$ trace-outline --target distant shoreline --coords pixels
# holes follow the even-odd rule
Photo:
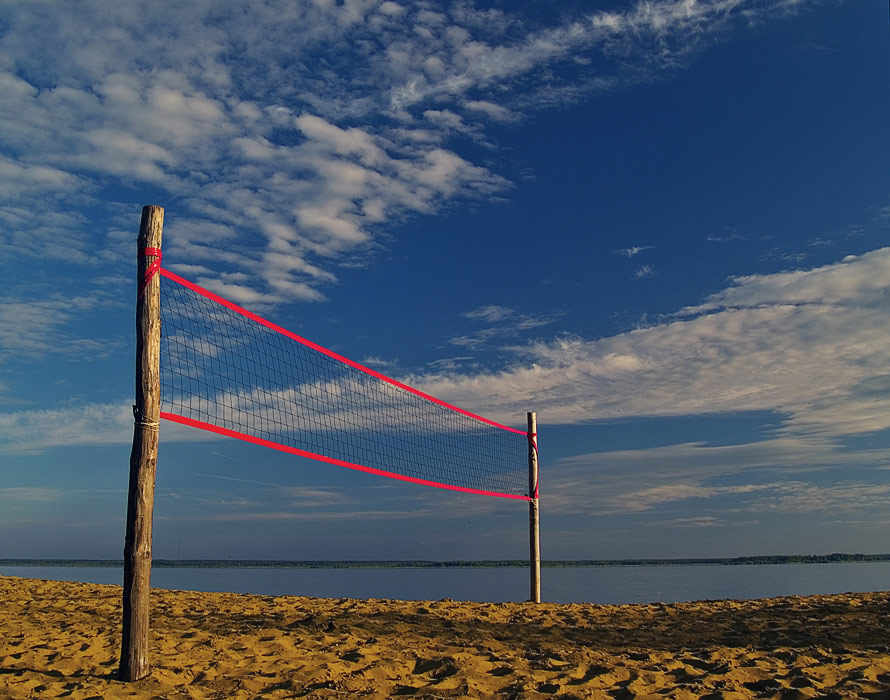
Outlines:
[[[199,559],[183,560],[157,559],[151,564],[156,568],[263,568],[286,569],[372,569],[395,568],[427,569],[472,568],[523,568],[528,566],[527,560],[462,560],[440,561],[412,560],[381,560],[365,561],[343,560],[267,560]],[[592,560],[558,560],[542,561],[542,566],[554,568],[668,566],[722,566],[875,562],[890,561],[890,554],[854,554],[834,553],[826,555],[770,555],[727,558],[705,558]],[[0,559],[0,566],[49,567],[89,567],[122,568],[123,560],[65,559],[10,559]]]

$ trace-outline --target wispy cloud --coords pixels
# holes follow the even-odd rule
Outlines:
[[[398,368],[399,364],[397,360],[389,360],[376,356],[370,356],[362,359],[360,363],[368,367],[375,368],[384,372],[389,371],[391,372]]]
[[[301,521],[316,522],[358,520],[364,521],[381,520],[398,520],[422,518],[428,514],[418,510],[405,511],[385,510],[368,510],[308,511],[292,510],[290,511],[264,511],[221,513],[195,518],[221,522],[240,522]]]
[[[487,322],[496,322],[505,320],[513,316],[516,312],[512,309],[495,305],[487,305],[461,314],[466,318],[473,320],[479,320]]]
[[[836,436],[890,428],[890,400],[875,387],[886,387],[890,325],[885,291],[890,284],[890,249],[880,249],[834,264],[807,270],[735,278],[730,286],[662,323],[599,340],[568,338],[534,343],[524,348],[513,366],[503,371],[471,375],[443,374],[414,378],[426,392],[506,422],[525,411],[532,395],[542,420],[554,423],[581,423],[599,419],[632,416],[686,415],[729,411],[770,410],[788,415],[786,434]]]
[[[277,487],[279,486],[274,483],[228,476],[204,473],[199,473],[195,476],[231,482],[248,484],[252,486]]]
[[[706,241],[714,243],[726,243],[738,240],[746,240],[746,238],[737,233],[735,230],[727,229],[718,234],[711,234],[706,237]]]
[[[754,520],[743,521],[733,520],[727,520],[712,516],[697,516],[699,517],[677,518],[650,522],[644,524],[648,527],[659,528],[688,529],[711,528],[742,527],[750,527],[758,525],[760,521]]]
[[[783,513],[825,512],[836,516],[842,513],[879,509],[885,512],[890,503],[890,486],[858,483],[839,483],[828,485],[822,485],[796,481],[781,485],[769,493],[764,494],[746,507],[751,511]]]
[[[291,501],[295,507],[304,508],[314,508],[338,506],[342,506],[352,502],[351,498],[342,490],[327,488],[295,487],[287,487],[282,490],[282,495]]]
[[[90,295],[69,297],[58,293],[46,298],[36,300],[23,297],[0,297],[0,350],[22,357],[38,358],[48,354],[76,354],[84,360],[105,356],[122,344],[118,341],[101,338],[77,338],[70,325],[73,320],[83,315],[110,308],[116,303],[107,292],[100,291]]]
[[[620,249],[615,251],[615,254],[630,258],[634,257],[645,251],[655,249],[655,246],[649,245],[643,246],[632,246],[634,247]]]
[[[489,324],[486,328],[476,329],[472,333],[451,338],[448,342],[452,345],[473,349],[481,347],[497,338],[513,338],[519,336],[523,332],[549,325],[557,321],[561,316],[560,312],[543,315],[524,314],[510,308],[494,305],[487,305],[461,314],[464,318]]]
[[[44,452],[49,449],[86,445],[128,444],[132,441],[133,431],[132,400],[128,402],[110,403],[93,403],[38,410],[23,410],[0,413],[0,454],[18,453],[23,454]],[[218,440],[220,436],[164,421],[162,425],[162,440],[169,442],[198,442]]]
[[[579,455],[560,459],[549,466],[546,480],[548,508],[553,514],[582,514],[592,516],[681,511],[703,517],[729,513],[744,514],[743,521],[769,514],[783,514],[821,511],[835,513],[886,508],[890,487],[883,484],[864,484],[847,474],[890,468],[890,449],[847,451],[841,442],[824,439],[779,436],[736,445],[714,446],[698,443],[677,444],[643,449],[629,449]]]
[[[669,416],[742,411],[772,411],[785,417],[773,441],[760,446],[771,460],[780,455],[794,465],[802,454],[816,464],[839,459],[837,450],[825,448],[840,436],[890,429],[890,376],[887,372],[890,325],[885,291],[890,285],[890,251],[888,247],[819,268],[736,278],[726,289],[658,324],[603,339],[564,338],[534,342],[516,350],[515,363],[496,372],[467,372],[464,363],[450,365],[447,371],[399,378],[437,397],[511,425],[533,403],[542,422],[572,424],[634,416]],[[0,437],[5,451],[44,448],[56,445],[129,441],[132,417],[127,403],[40,411],[20,411],[0,415]],[[513,332],[524,317],[503,307],[488,306],[468,312],[477,319],[502,318],[497,333]],[[213,439],[210,434],[165,424],[165,439]],[[475,343],[494,336],[483,333],[471,337]],[[704,453],[700,449],[683,456],[686,461]]]
[[[82,406],[62,409],[16,411],[0,414],[0,452],[40,452],[48,448],[90,444],[110,444],[123,443],[132,439],[132,407],[125,404],[91,404]]]
[[[57,501],[63,496],[64,492],[58,489],[43,487],[6,487],[0,489],[0,501],[4,501],[17,503],[24,502],[50,502]]]
[[[325,286],[336,282],[335,269],[374,245],[380,228],[413,215],[433,213],[452,200],[496,197],[512,186],[487,163],[475,162],[448,146],[456,134],[485,143],[487,127],[519,120],[528,112],[625,84],[649,79],[683,63],[729,28],[786,12],[791,5],[783,0],[642,1],[623,12],[593,12],[547,26],[509,12],[457,2],[435,7],[381,2],[217,2],[109,4],[100,0],[58,5],[48,15],[30,0],[13,0],[2,8],[5,31],[0,40],[0,88],[4,96],[0,141],[6,150],[0,161],[0,249],[9,254],[98,260],[106,235],[76,212],[78,202],[115,219],[120,205],[97,197],[111,183],[153,187],[172,201],[166,236],[169,263],[203,267],[200,283],[239,302],[255,304],[322,300]],[[559,64],[572,66],[561,83],[549,69]]]

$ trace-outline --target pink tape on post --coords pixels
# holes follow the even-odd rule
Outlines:
[[[534,450],[536,455],[538,454],[538,448],[536,442],[537,432],[533,433],[527,433],[529,443]],[[539,499],[539,490],[538,485],[539,479],[536,479],[534,491],[534,499]]]
[[[137,299],[141,299],[147,287],[154,275],[160,271],[162,262],[162,252],[160,248],[145,248],[140,251],[140,256],[144,257],[149,256],[156,256],[156,258],[149,266],[146,271],[138,293]]]

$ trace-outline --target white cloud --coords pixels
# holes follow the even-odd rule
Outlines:
[[[771,487],[766,485],[725,486],[721,487],[684,484],[672,484],[663,486],[644,488],[623,496],[623,505],[627,511],[638,511],[647,510],[659,504],[698,499],[710,499],[721,496],[745,494],[766,490]]]
[[[888,498],[890,487],[872,486],[851,482],[844,471],[890,467],[890,449],[848,451],[838,442],[824,438],[776,436],[743,444],[720,446],[693,443],[577,455],[559,460],[549,466],[541,487],[547,495],[547,509],[555,514],[582,514],[594,516],[647,512],[678,504],[686,511],[703,515],[727,508],[725,499],[731,498],[733,511],[754,514],[866,509],[882,505]],[[838,482],[828,486],[804,480],[815,475],[822,481],[833,479]]]
[[[655,248],[655,246],[647,245],[645,246],[634,246],[627,248],[616,250],[615,253],[626,257],[631,258],[647,250],[651,250]]]
[[[767,445],[774,455],[781,444],[802,455],[840,436],[866,433],[890,428],[890,374],[887,370],[890,344],[890,301],[883,292],[890,280],[890,251],[889,247],[815,269],[735,279],[732,286],[665,323],[597,340],[570,338],[536,342],[520,349],[515,365],[498,372],[461,374],[454,371],[402,378],[407,383],[447,401],[510,425],[528,410],[537,410],[541,423],[579,423],[634,416],[668,416],[743,411],[773,411],[786,416],[775,437],[791,441]],[[1,328],[32,328],[0,336],[9,347],[45,351],[49,336],[66,318],[63,305],[20,307],[9,302],[1,307],[8,321]],[[507,328],[528,327],[531,321],[509,309],[492,305],[467,312],[471,320],[499,320]],[[224,291],[237,296],[236,284]]]
[[[640,2],[624,12],[590,14],[549,26],[537,26],[520,16],[459,2],[431,8],[389,1],[317,2],[156,2],[144,6],[100,0],[58,4],[49,14],[31,0],[14,0],[3,5],[4,36],[0,37],[0,83],[5,107],[0,114],[0,192],[7,203],[0,209],[0,246],[4,253],[64,257],[64,249],[89,261],[104,244],[87,218],[70,212],[76,203],[117,214],[117,204],[92,198],[117,186],[155,189],[175,202],[166,238],[176,263],[216,270],[211,287],[224,289],[225,275],[243,271],[251,277],[233,290],[241,299],[268,302],[323,299],[322,287],[335,282],[331,262],[372,246],[380,227],[412,215],[433,213],[452,199],[495,196],[511,187],[507,179],[445,147],[451,134],[461,133],[485,144],[484,130],[490,123],[515,121],[525,111],[649,77],[688,58],[706,40],[730,25],[780,13],[787,2],[734,0]],[[574,67],[568,82],[560,83],[548,68],[561,60]]]
[[[391,510],[381,510],[361,511],[349,509],[333,511],[301,511],[245,512],[217,514],[198,519],[203,519],[219,522],[242,522],[293,521],[316,522],[354,520],[366,521],[377,520],[398,520],[423,518],[430,513],[422,510],[399,511]]]
[[[825,486],[804,482],[794,481],[779,485],[770,493],[764,494],[745,507],[751,512],[800,513],[823,512],[837,516],[840,512],[860,511],[879,508],[884,513],[890,505],[890,485],[871,485],[859,483],[838,483]]]
[[[78,187],[80,179],[71,174],[56,168],[40,165],[30,165],[16,162],[0,155],[0,198],[7,200],[14,200],[25,194],[33,194],[38,193],[45,196],[56,191],[71,191]]]
[[[487,305],[461,314],[466,318],[473,320],[482,320],[488,322],[495,322],[504,320],[514,315],[514,310],[509,308],[495,305]]]
[[[506,423],[530,409],[537,410],[542,423],[579,423],[608,418],[702,414],[731,411],[771,410],[787,414],[786,434],[841,436],[890,428],[890,397],[874,388],[887,385],[890,341],[890,298],[885,292],[890,281],[890,251],[889,247],[812,270],[737,278],[732,286],[666,323],[594,341],[576,338],[534,343],[526,348],[514,367],[500,372],[467,376],[443,374],[412,378],[424,391]]]
[[[802,269],[776,274],[743,276],[734,278],[730,287],[712,296],[703,304],[685,309],[681,313],[696,314],[724,309],[747,309],[780,304],[800,306],[811,305],[837,309],[870,307],[885,308],[890,301],[890,247],[859,256],[849,256],[839,263],[814,269]]]
[[[285,497],[292,500],[294,505],[301,508],[308,507],[327,507],[347,504],[351,502],[351,498],[341,490],[304,487],[285,487],[279,491]]]
[[[704,528],[729,527],[747,527],[759,525],[759,521],[754,520],[744,521],[740,521],[736,520],[730,521],[711,516],[698,516],[700,517],[678,518],[648,523],[644,523],[647,527],[662,528],[693,529]]]
[[[20,411],[0,414],[0,453],[23,453],[40,452],[52,447],[68,447],[85,445],[126,443],[132,440],[133,418],[131,405],[118,404],[91,404],[72,408]]]
[[[462,314],[463,318],[497,325],[473,331],[471,334],[449,338],[449,344],[469,348],[478,348],[497,338],[517,337],[522,332],[552,324],[560,317],[559,313],[538,316],[530,314],[521,314],[512,309],[496,305],[486,305]]]
[[[401,15],[405,12],[405,8],[401,5],[390,0],[387,0],[381,4],[379,8],[378,8],[380,12],[388,15],[395,15],[393,16]]]
[[[469,100],[464,103],[464,107],[472,111],[481,112],[495,121],[502,122],[510,122],[516,120],[517,116],[508,109],[500,105],[490,102],[482,100]]]
[[[132,403],[121,402],[100,404],[96,403],[51,409],[13,411],[0,414],[0,454],[22,454],[41,453],[52,448],[65,448],[88,445],[130,444],[133,437],[133,422]],[[217,435],[162,420],[162,440],[166,442],[201,442],[221,439]]]
[[[5,488],[0,488],[0,502],[5,501],[13,503],[30,502],[52,502],[58,500],[66,493],[58,489],[43,487],[7,487]]]
[[[119,341],[100,338],[77,338],[72,336],[71,322],[76,316],[108,309],[117,304],[107,291],[96,289],[92,295],[69,297],[59,294],[40,300],[35,300],[22,297],[0,297],[0,348],[8,358],[13,354],[21,358],[36,358],[48,354],[75,354],[86,360],[107,355],[119,346]]]
[[[542,481],[549,513],[594,515],[650,512],[678,503],[693,510],[696,520],[671,526],[704,526],[729,497],[747,524],[760,514],[852,511],[887,505],[888,488],[844,480],[843,472],[890,468],[890,449],[847,449],[842,437],[890,428],[890,376],[887,372],[890,343],[889,303],[880,286],[890,270],[890,247],[818,268],[734,279],[731,286],[661,325],[598,340],[564,339],[527,346],[514,367],[495,373],[458,374],[453,363],[449,372],[402,380],[442,399],[507,424],[516,424],[527,410],[537,410],[540,424],[577,423],[636,416],[671,416],[738,411],[774,411],[780,420],[766,435],[740,445],[690,443],[576,455],[549,464]],[[0,451],[10,453],[82,444],[128,443],[132,435],[132,418],[128,404],[104,404],[45,411],[22,411],[0,414]],[[466,313],[471,321],[514,323],[519,313],[492,304]],[[164,422],[164,441],[214,440],[217,436]],[[335,504],[339,496],[294,492],[293,496],[321,506]],[[336,386],[300,387],[303,394],[338,391]],[[283,514],[244,514],[244,518],[297,518]],[[829,485],[807,482],[814,473],[837,482]],[[721,518],[709,525],[738,524],[737,520]],[[281,401],[292,401],[294,392],[281,392]]]

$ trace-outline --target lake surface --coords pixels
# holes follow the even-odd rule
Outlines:
[[[542,599],[550,603],[588,602],[606,604],[673,602],[713,599],[744,599],[783,596],[890,590],[890,561],[811,564],[624,566],[542,568]],[[301,569],[297,568],[154,568],[152,574],[152,587],[187,590],[345,598],[393,598],[411,600],[438,600],[444,598],[485,602],[523,601],[528,598],[528,570],[520,568],[467,568],[440,569],[390,568]],[[40,566],[0,566],[0,575],[108,584],[122,584],[122,568],[110,567]]]

